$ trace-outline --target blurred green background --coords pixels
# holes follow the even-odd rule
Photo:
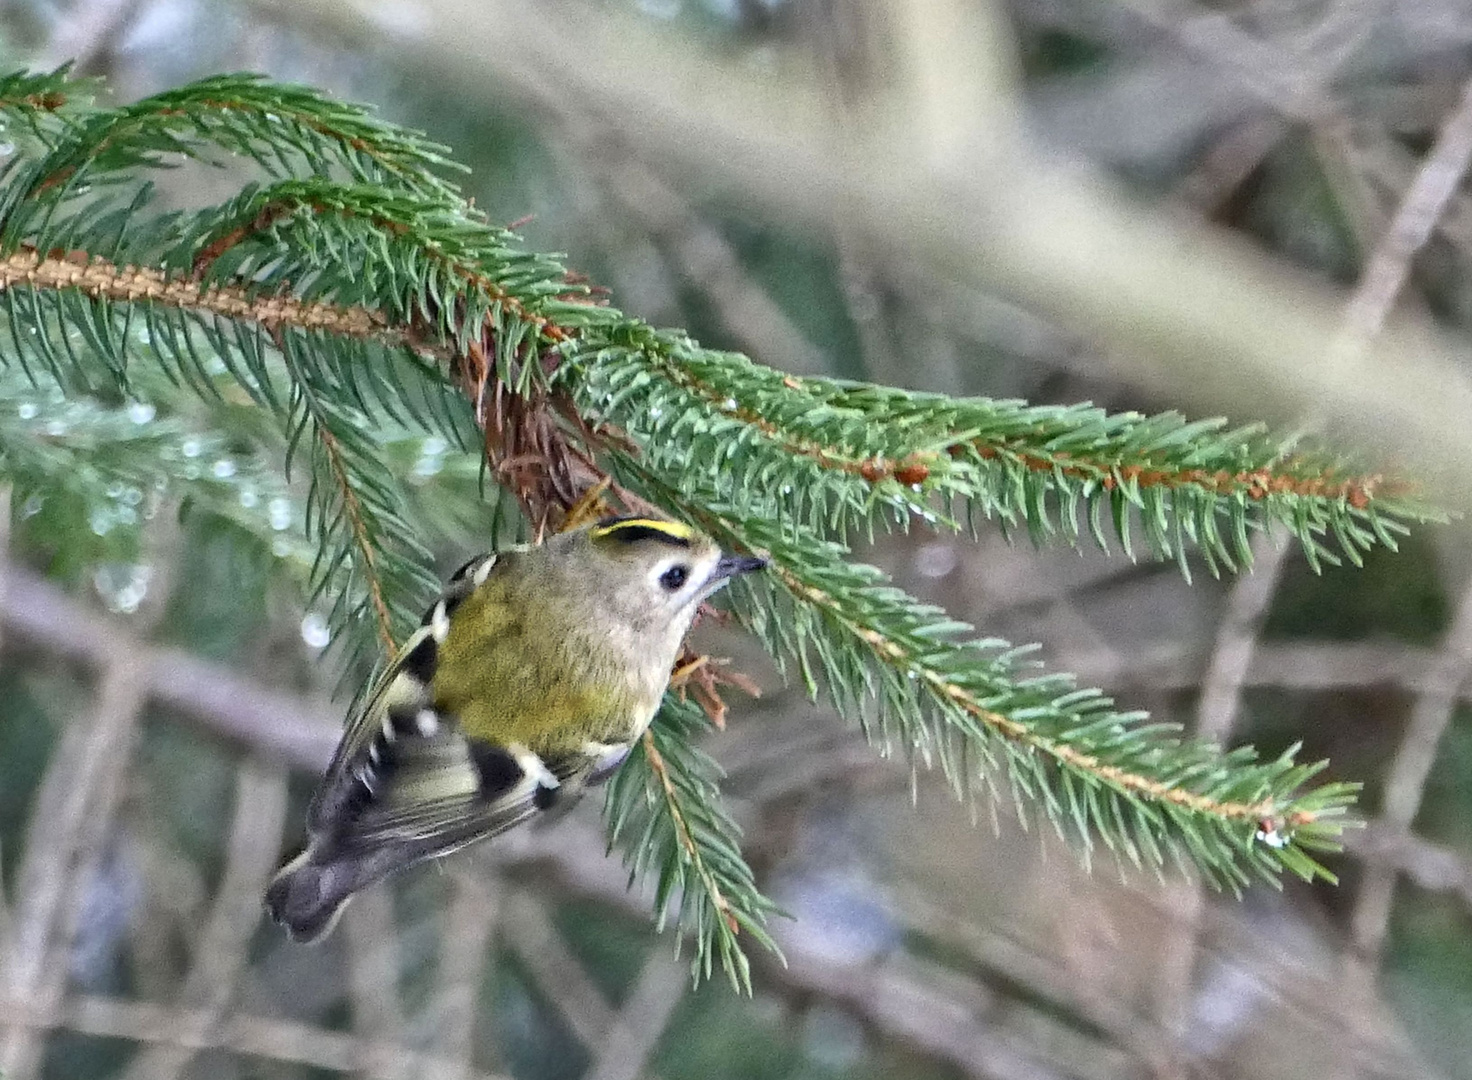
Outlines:
[[[878,539],[869,553],[906,587],[997,636],[1041,643],[1047,664],[1210,737],[1332,759],[1332,777],[1364,780],[1367,826],[1332,864],[1343,884],[1226,897],[1098,864],[1087,874],[1051,831],[1002,804],[976,825],[934,778],[876,758],[838,716],[783,687],[745,641],[716,629],[703,641],[765,687],[712,742],[762,883],[793,917],[776,926],[788,964],[759,956],[752,999],[716,983],[697,990],[603,848],[594,799],[562,823],[408,874],[362,898],[322,948],[292,946],[259,916],[259,880],[299,838],[313,776],[343,706],[319,621],[278,581],[272,552],[220,514],[160,508],[134,544],[111,541],[80,503],[14,490],[0,598],[0,961],[0,1022],[13,1080],[123,1077],[510,1076],[531,1080],[939,1078],[1472,1076],[1472,726],[1462,695],[1472,652],[1465,527],[1421,529],[1400,550],[1315,576],[1298,553],[1259,543],[1259,569],[1240,584],[1092,551],[1034,550],[984,526],[979,541],[918,532]],[[886,242],[859,207],[823,214],[747,177],[726,139],[707,152],[666,121],[670,79],[695,70],[713,100],[727,78],[785,93],[840,133],[914,73],[902,45],[914,7],[866,0],[666,0],[542,5],[124,0],[0,2],[0,57],[11,67],[75,62],[124,101],[217,71],[254,70],[365,102],[453,147],[478,207],[609,288],[623,309],[775,366],[956,393],[1145,410],[1212,408],[1236,421],[1321,422],[1298,403],[1242,386],[1186,401],[1176,389],[1201,361],[1151,337],[1144,302],[1189,322],[1211,297],[1121,294],[1107,334],[1097,311],[1075,320],[1046,268],[1005,288],[1008,251],[975,250],[973,267]],[[1472,73],[1472,11],[1460,0],[964,1],[989,52],[927,55],[926,76],[946,88],[982,83],[993,108],[967,113],[938,91],[942,122],[989,145],[1004,175],[1018,151],[1096,179],[1142,219],[1201,230],[1237,258],[1297,284],[1304,309],[1347,302]],[[1461,174],[1399,297],[1400,316],[1464,339],[1472,311],[1472,204]],[[473,464],[416,442],[404,445],[404,468],[420,470],[427,538],[447,570],[489,539],[491,512],[475,508]],[[88,744],[110,757],[103,815],[67,851],[43,852]],[[599,56],[660,49],[684,66],[601,89]],[[583,72],[571,81],[517,46],[534,38]],[[41,910],[64,925],[38,948],[25,934]],[[279,717],[302,741],[256,737]],[[935,121],[898,106],[901,127]]]

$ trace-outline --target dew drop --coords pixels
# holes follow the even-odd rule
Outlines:
[[[914,572],[925,578],[936,579],[944,578],[954,571],[958,564],[958,556],[953,546],[947,542],[936,541],[922,544],[913,557]]]
[[[198,456],[202,451],[202,445],[199,439],[191,437],[184,440],[181,446],[181,451],[185,458],[193,458]]]
[[[30,420],[36,417],[39,412],[39,406],[32,402],[23,402],[18,406],[17,411],[18,416],[23,420]]]
[[[216,478],[223,479],[227,479],[233,476],[236,472],[236,466],[234,462],[228,459],[221,459],[213,464],[211,471]]]
[[[444,454],[448,447],[446,440],[440,436],[432,435],[425,438],[422,443],[421,452],[427,456],[436,456]]]
[[[93,576],[94,587],[109,609],[117,613],[128,614],[135,612],[147,594],[153,571],[148,565],[105,564],[97,569]]]
[[[140,425],[150,422],[156,416],[156,407],[150,403],[138,401],[130,403],[127,408],[127,414],[133,423]]]
[[[65,422],[58,420],[53,420],[48,422],[44,427],[45,434],[54,437],[59,437],[66,434],[68,430],[68,426]]]
[[[269,523],[275,531],[282,531],[290,527],[293,518],[291,503],[285,498],[277,497],[269,501],[268,508]],[[279,555],[285,552],[278,552]]]
[[[238,500],[240,505],[244,508],[248,509],[253,508],[258,504],[259,500],[258,496],[254,490],[247,488],[243,488],[239,493]]]
[[[315,612],[310,612],[303,618],[300,629],[301,635],[305,643],[312,648],[320,649],[324,648],[329,644],[331,637],[326,621],[321,615]]]

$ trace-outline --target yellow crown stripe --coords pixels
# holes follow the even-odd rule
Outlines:
[[[655,532],[667,536],[676,541],[688,544],[695,536],[693,528],[681,523],[651,518],[625,518],[595,526],[591,531],[595,538],[610,537],[622,530],[632,530],[642,533]]]

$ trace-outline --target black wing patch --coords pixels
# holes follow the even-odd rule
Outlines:
[[[523,781],[524,771],[513,755],[504,748],[476,739],[467,739],[468,750],[479,779],[479,793],[481,798],[488,801],[500,797]]]
[[[433,681],[438,662],[438,644],[433,634],[424,636],[409,649],[405,653],[401,661],[400,670],[421,684],[428,685]]]

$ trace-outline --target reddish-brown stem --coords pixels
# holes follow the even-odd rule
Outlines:
[[[392,656],[397,650],[391,615],[383,594],[376,570],[376,552],[367,531],[359,501],[341,457],[341,451],[336,439],[326,427],[318,424],[316,430],[342,500],[344,516],[368,571],[365,575],[378,626],[378,633],[388,655]]]
[[[668,767],[656,746],[651,732],[646,730],[643,736],[643,745],[652,772],[659,782],[675,828],[677,839],[690,861],[692,868],[700,878],[717,911],[733,934],[740,932],[740,926],[719,886],[707,869],[679,803],[679,796],[669,775]]]
[[[1195,486],[1220,495],[1244,494],[1255,502],[1279,493],[1346,501],[1356,509],[1366,509],[1376,497],[1404,496],[1412,492],[1408,484],[1376,474],[1342,477],[1323,472],[1313,476],[1296,473],[1291,457],[1278,468],[1263,467],[1247,471],[1158,468],[1149,463],[1085,459],[1064,452],[1044,453],[1013,440],[981,438],[957,441],[938,449],[914,451],[892,460],[883,456],[860,456],[787,431],[755,411],[733,402],[727,393],[707,385],[685,369],[670,362],[663,367],[666,377],[728,415],[754,427],[794,456],[805,457],[826,469],[858,476],[874,485],[891,478],[907,486],[924,485],[938,464],[973,452],[984,459],[1008,459],[1030,470],[1098,481],[1108,491],[1123,483],[1141,488],[1175,488]],[[801,381],[789,376],[782,381],[790,389],[802,391]]]

